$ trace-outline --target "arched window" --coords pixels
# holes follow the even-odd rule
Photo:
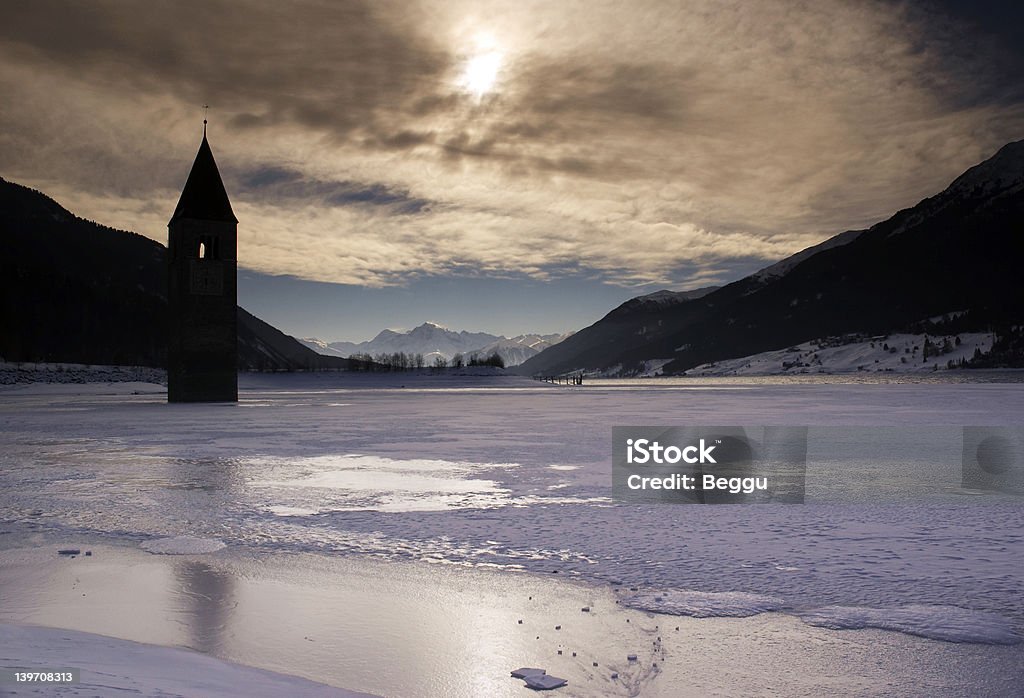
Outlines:
[[[201,235],[198,241],[198,259],[213,260],[219,259],[218,240],[217,236],[211,235]]]

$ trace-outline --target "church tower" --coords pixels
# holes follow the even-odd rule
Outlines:
[[[168,402],[212,402],[237,401],[237,375],[238,363],[237,340],[237,223],[206,136],[206,124],[204,119],[204,134],[196,158],[168,226],[168,299],[169,303]]]

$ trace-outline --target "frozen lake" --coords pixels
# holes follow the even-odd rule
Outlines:
[[[472,574],[525,572],[576,581],[623,606],[702,617],[783,614],[804,631],[850,637],[838,628],[878,627],[937,652],[1000,652],[999,670],[1010,678],[1024,675],[1019,635],[1024,627],[1024,528],[1021,498],[964,491],[959,484],[958,428],[964,425],[1015,425],[1024,411],[1024,385],[925,381],[908,383],[774,382],[707,379],[660,383],[597,383],[579,388],[554,387],[520,379],[431,379],[430,377],[243,376],[239,405],[168,405],[158,386],[35,386],[1,391],[0,514],[3,524],[1,563],[32,540],[86,540],[95,544],[161,550],[161,538],[181,536],[220,541],[225,549],[213,556],[301,556],[402,565],[402,576],[428,562]],[[809,425],[820,438],[809,441],[807,504],[714,506],[623,504],[610,499],[611,427],[635,425]],[[900,457],[885,459],[860,442],[843,444],[841,426],[874,427],[878,443],[903,443]],[[369,683],[351,686],[360,690],[386,691]]]

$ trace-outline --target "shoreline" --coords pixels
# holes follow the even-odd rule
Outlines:
[[[288,675],[226,661],[198,652],[174,647],[136,642],[98,634],[45,626],[0,623],[0,643],[5,649],[4,667],[51,672],[57,667],[78,670],[74,681],[61,685],[18,684],[17,695],[98,695],[97,690],[184,698],[199,695],[215,698],[239,697],[272,698],[285,695],[296,698],[379,698],[370,694],[358,693]]]
[[[739,372],[726,370],[665,375],[607,376],[587,373],[582,387],[639,386],[664,387],[687,384],[742,383],[803,384],[834,383],[1024,383],[1024,368],[941,369],[937,370],[894,370],[878,371],[842,370]],[[239,390],[275,389],[286,383],[297,385],[321,384],[325,387],[360,389],[420,387],[496,388],[505,386],[574,389],[582,386],[557,385],[516,373],[514,368],[469,367],[460,369],[427,369],[375,372],[337,370],[276,372],[239,371]],[[150,393],[166,393],[166,373],[163,369],[133,366],[54,363],[13,363],[0,361],[0,391],[33,389],[42,386],[105,386],[110,389]]]
[[[943,642],[877,629],[842,631],[810,625],[792,615],[772,611],[731,613],[734,617],[696,617],[656,613],[624,605],[616,588],[591,582],[503,570],[298,553],[257,554],[240,547],[206,554],[156,555],[130,544],[75,542],[94,554],[71,558],[56,555],[56,542],[35,534],[31,547],[8,547],[0,553],[0,584],[10,590],[0,623],[68,629],[163,647],[185,648],[220,661],[308,681],[379,695],[522,696],[522,685],[507,673],[518,666],[539,666],[570,681],[558,696],[749,694],[769,685],[784,695],[809,696],[842,687],[844,695],[874,695],[872,688],[900,677],[900,685],[946,694],[998,695],[1009,690],[1024,673],[1024,646]],[[72,657],[51,642],[52,657]],[[143,661],[139,682],[153,677]],[[135,670],[129,661],[119,667],[129,678]],[[86,647],[105,644],[94,638]]]

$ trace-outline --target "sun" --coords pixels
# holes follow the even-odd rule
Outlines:
[[[478,36],[475,42],[475,48],[465,62],[458,82],[458,86],[478,99],[495,90],[502,65],[503,55],[490,36]]]
[[[462,77],[462,84],[467,90],[479,98],[492,91],[496,83],[501,61],[500,55],[494,51],[472,57],[467,62]]]

